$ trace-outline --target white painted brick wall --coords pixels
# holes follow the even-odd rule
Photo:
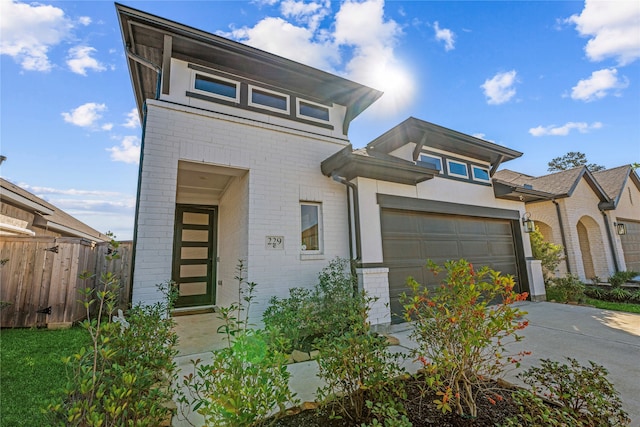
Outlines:
[[[356,268],[359,289],[364,290],[369,297],[377,299],[370,304],[369,321],[372,325],[380,325],[382,326],[391,324],[390,300],[389,291],[388,276],[389,268]]]

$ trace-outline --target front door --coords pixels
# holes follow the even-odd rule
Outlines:
[[[177,308],[212,305],[215,303],[216,257],[216,207],[207,207],[178,204],[176,208],[176,213],[172,278],[178,290]]]

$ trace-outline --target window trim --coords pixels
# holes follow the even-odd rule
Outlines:
[[[446,159],[447,165],[447,173],[449,176],[467,179],[468,180],[469,179],[469,175],[468,164],[460,161],[450,159]],[[465,167],[466,174],[464,175],[456,173],[451,171],[451,164],[456,164],[461,165]]]
[[[438,160],[440,164],[439,174],[440,173],[441,175],[444,171],[443,165],[444,166],[442,157],[437,156],[432,154],[422,153],[420,153],[419,161],[423,161],[421,159],[423,156],[426,157]]]
[[[325,105],[299,98],[296,98],[296,116],[305,120],[310,120],[315,122],[324,123],[330,123],[331,119],[331,108]],[[311,106],[319,107],[327,110],[328,119],[326,120],[306,115],[301,113],[301,103],[307,104]]]
[[[240,82],[216,75],[197,70],[192,70],[191,89],[196,93],[211,97],[228,101],[232,101],[236,103],[240,103],[240,86],[241,86]],[[196,82],[198,74],[216,80],[233,84],[236,89],[236,94],[235,98],[226,96],[212,92],[207,91],[196,88]]]
[[[323,226],[322,203],[318,202],[300,201],[299,205],[300,207],[300,235],[300,250],[301,254],[308,255],[319,255],[323,254],[324,247],[323,244]],[[302,241],[302,213],[301,211],[303,206],[313,206],[317,207],[318,217],[318,249],[311,250],[303,249],[301,239]]]
[[[291,100],[289,95],[249,84],[248,87],[249,88],[248,92],[247,105],[252,107],[271,111],[276,112],[282,114],[290,114],[291,107],[290,109]],[[254,90],[255,90],[269,94],[272,94],[276,96],[285,98],[286,106],[285,110],[258,103],[254,103],[252,100],[252,95]]]
[[[486,183],[490,183],[491,179],[489,169],[481,166],[475,165],[470,165],[471,167],[472,175],[472,179],[475,181]],[[477,177],[475,171],[477,169],[481,170],[487,173],[487,179],[481,178],[482,177]]]

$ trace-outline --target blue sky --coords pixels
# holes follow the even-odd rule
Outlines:
[[[585,152],[589,161],[608,168],[640,161],[640,1],[579,2],[505,1],[327,1],[265,0],[261,1],[122,1],[126,5],[205,30],[329,71],[385,91],[385,95],[352,123],[349,136],[354,147],[361,147],[390,128],[411,116],[491,141],[525,153],[521,158],[507,163],[503,167],[534,175],[546,174],[548,160],[571,151]],[[0,153],[8,158],[1,166],[0,174],[103,232],[112,231],[122,240],[132,237],[141,130],[134,109],[135,105],[113,2],[102,1],[43,1],[34,3],[0,0],[1,43]]]

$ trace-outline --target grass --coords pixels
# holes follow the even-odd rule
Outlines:
[[[0,331],[0,361],[2,368],[0,372],[0,426],[6,427],[23,426],[43,426],[49,424],[42,410],[53,397],[53,392],[61,388],[66,380],[66,370],[61,358],[73,355],[83,346],[89,344],[88,335],[84,329],[77,327],[66,330],[26,329],[6,329]]]
[[[587,298],[586,303],[593,306],[597,308],[611,310],[616,311],[620,311],[640,314],[640,304],[630,303],[612,302],[604,301],[592,298]]]

